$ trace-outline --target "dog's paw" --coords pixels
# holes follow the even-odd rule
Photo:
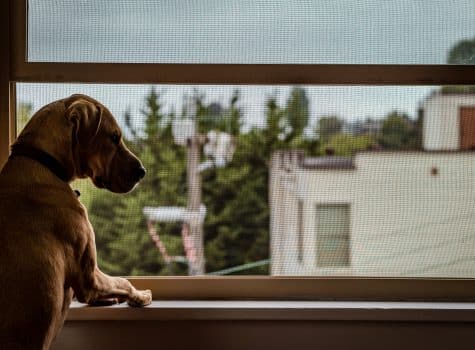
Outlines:
[[[146,306],[150,304],[152,300],[152,295],[151,290],[136,290],[128,299],[127,301],[128,305],[132,306],[133,307],[141,307]]]
[[[113,305],[119,303],[119,302],[118,298],[100,298],[102,299],[98,299],[88,302],[89,306],[108,306]]]

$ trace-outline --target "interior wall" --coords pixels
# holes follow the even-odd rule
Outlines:
[[[53,350],[131,349],[135,350],[148,349],[197,349],[209,350],[260,349],[276,350],[293,349],[297,350],[304,349],[386,349],[447,349],[470,348],[474,345],[475,323],[445,322],[367,322],[335,321],[68,321],[53,346]]]

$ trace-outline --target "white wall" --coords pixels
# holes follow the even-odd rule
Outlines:
[[[416,153],[361,153],[356,158],[358,179],[353,204],[352,246],[354,273],[365,275],[375,274],[409,276],[429,276],[475,277],[475,200],[474,183],[475,153],[428,153],[418,152]],[[431,174],[432,167],[439,171],[435,176]]]
[[[438,94],[430,97],[425,101],[424,106],[423,141],[424,149],[429,150],[455,150],[459,149],[460,138],[459,131],[460,127],[459,118],[459,108],[465,106],[475,106],[475,94],[465,95],[442,95]]]
[[[325,275],[410,276],[430,276],[475,277],[475,153],[395,152],[366,152],[357,154],[354,170],[321,170],[301,169],[296,165],[290,173],[285,173],[287,178],[294,176],[294,184],[283,191],[273,190],[272,194],[280,194],[280,198],[271,195],[271,217],[275,217],[275,208],[280,208],[279,218],[280,226],[271,227],[271,240],[281,244],[271,246],[272,274]],[[349,203],[351,207],[351,268],[317,269],[316,262],[315,206],[320,203]],[[296,205],[298,197],[304,200],[304,258],[302,263],[297,262],[297,214]],[[435,176],[431,174],[432,168],[437,168],[438,172]]]

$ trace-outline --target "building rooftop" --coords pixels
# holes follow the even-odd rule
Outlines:
[[[355,168],[354,164],[353,159],[349,157],[327,156],[322,156],[320,157],[303,157],[301,163],[301,167],[309,169],[353,169]]]

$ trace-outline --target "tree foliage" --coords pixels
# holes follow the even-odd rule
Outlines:
[[[450,50],[448,54],[447,61],[448,64],[460,64],[475,65],[475,38],[471,39],[465,39],[460,41],[453,46]]]
[[[271,155],[276,149],[304,146],[303,132],[308,122],[308,100],[303,89],[294,88],[285,106],[279,106],[275,98],[271,96],[266,103],[266,128],[253,128],[246,132],[242,131],[242,115],[239,91],[235,91],[225,107],[219,102],[205,103],[204,95],[196,91],[192,98],[199,131],[205,133],[210,130],[221,130],[234,135],[238,146],[232,161],[224,167],[208,169],[202,173],[202,200],[207,209],[206,219],[204,224],[206,271],[214,271],[268,258],[269,226],[268,189],[268,163]],[[137,275],[186,274],[186,265],[175,262],[170,272],[147,232],[146,222],[141,210],[146,206],[186,206],[186,175],[185,148],[174,144],[172,132],[172,123],[177,116],[164,113],[159,93],[153,88],[146,98],[142,113],[144,120],[144,130],[135,130],[129,116],[124,117],[128,135],[132,136],[127,143],[143,162],[148,171],[147,175],[135,191],[124,196],[105,193],[94,196],[90,206],[90,218],[96,230],[96,239],[100,266],[108,273],[119,275]],[[183,255],[180,223],[172,224],[159,224],[157,229],[170,255]],[[267,273],[267,267],[261,267],[244,273]]]
[[[305,89],[301,87],[294,87],[291,91],[289,97],[287,101],[286,111],[288,123],[291,129],[290,133],[290,137],[293,138],[303,134],[304,130],[307,126],[309,122],[309,102],[306,93]]]
[[[398,150],[403,150],[416,149],[420,148],[421,136],[420,125],[417,124],[406,114],[395,111],[393,111],[384,119],[380,135],[378,139],[379,144],[385,149]]]
[[[324,143],[328,142],[331,138],[333,136],[341,132],[344,124],[343,120],[336,116],[326,116],[322,117],[318,120],[317,133],[321,142]]]
[[[370,147],[376,144],[376,140],[372,136],[368,135],[355,135],[339,133],[331,137],[331,138],[327,144],[324,145],[325,149],[331,149],[335,155],[342,156],[351,156],[358,151],[370,149]],[[322,153],[326,152],[322,149]]]
[[[475,65],[475,38],[471,39],[464,39],[456,43],[449,51],[447,57],[447,63],[450,64],[471,65]],[[446,85],[441,88],[441,92],[447,94],[456,94],[475,93],[475,86],[471,85]]]
[[[31,116],[32,112],[32,103],[20,102],[17,108],[17,120],[16,118],[17,124],[17,133],[19,134],[23,129],[26,125]]]

